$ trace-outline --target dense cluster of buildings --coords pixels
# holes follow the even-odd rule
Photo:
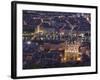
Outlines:
[[[76,13],[52,12],[33,11],[29,11],[25,10],[23,12],[23,67],[24,69],[31,68],[39,68],[54,67],[73,66],[90,65],[90,53],[91,35],[90,36],[91,29],[91,24],[90,14],[88,13]]]

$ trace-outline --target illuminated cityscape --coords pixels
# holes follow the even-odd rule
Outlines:
[[[39,11],[23,10],[23,48],[23,69],[31,69],[42,68],[46,68],[65,67],[71,67],[86,66],[90,66],[91,64],[91,32],[91,15],[88,13],[79,13],[61,12],[53,12]]]

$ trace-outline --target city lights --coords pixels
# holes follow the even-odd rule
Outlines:
[[[26,26],[26,22],[29,27],[24,27],[26,29],[23,29],[23,56],[26,58],[22,61],[24,62],[27,61],[27,60],[32,62],[31,64],[35,66],[41,68],[48,67],[52,67],[75,66],[87,65],[91,63],[89,61],[88,64],[86,64],[84,63],[88,61],[86,60],[90,60],[90,53],[91,55],[90,49],[89,47],[91,42],[90,29],[90,23],[88,23],[86,22],[90,20],[90,14],[78,13],[71,13],[73,14],[67,13],[56,13],[56,15],[54,15],[54,13],[45,12],[41,12],[35,11],[36,15],[37,16],[33,15],[32,20],[34,20],[32,23],[27,21],[29,19],[25,19],[25,20],[24,26]],[[28,65],[29,62],[27,62],[24,66],[24,68],[26,68],[25,66]],[[28,18],[31,19],[31,18],[32,17]],[[25,15],[27,15],[26,13]],[[26,59],[27,58],[29,59]]]
[[[36,33],[43,33],[44,32],[41,28],[40,30],[40,25],[38,25],[36,31]]]
[[[30,45],[31,43],[31,41],[27,41],[27,44]]]

